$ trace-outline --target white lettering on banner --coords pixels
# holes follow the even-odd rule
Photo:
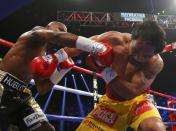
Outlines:
[[[38,122],[39,121],[43,120],[47,120],[47,119],[44,113],[42,112],[36,112],[28,116],[23,119],[27,127],[28,127]]]
[[[91,114],[94,118],[99,120],[109,125],[109,126],[113,126],[113,125],[115,122],[117,118],[117,113],[116,112],[109,108],[100,106],[99,108],[95,109],[95,111]]]
[[[137,21],[142,22],[145,17],[145,14],[143,13],[121,13],[121,18],[122,16],[125,20],[126,21]]]

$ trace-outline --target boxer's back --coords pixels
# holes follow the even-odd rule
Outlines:
[[[8,52],[3,59],[3,60],[0,65],[0,69],[4,71],[6,71],[12,74],[25,82],[29,82],[31,80],[31,76],[30,65],[31,62],[34,57],[39,56],[44,49],[45,48],[45,44],[41,43],[42,42],[32,37],[31,32],[29,31],[21,36],[17,41],[14,47],[11,48]]]

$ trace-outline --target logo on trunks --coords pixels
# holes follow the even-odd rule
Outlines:
[[[6,74],[6,75],[1,82],[2,84],[6,84],[5,85],[10,87],[19,91],[23,91],[24,87],[24,84],[10,75],[8,74]]]
[[[28,116],[23,119],[27,127],[28,127],[42,120],[47,120],[47,119],[44,113],[42,112],[36,112]]]
[[[83,121],[83,125],[84,124],[95,131],[104,131],[104,129],[102,129],[102,128],[98,126],[94,123],[92,121],[84,119],[86,120]]]
[[[112,127],[115,122],[117,118],[117,113],[113,110],[109,108],[101,106],[97,108],[90,114],[94,117],[94,118],[99,120],[105,123],[109,126]]]
[[[143,100],[145,101],[140,102],[135,111],[135,115],[139,115],[147,111],[151,110],[155,107],[152,103],[152,102],[148,100]]]

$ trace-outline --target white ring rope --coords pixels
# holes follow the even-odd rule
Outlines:
[[[74,89],[71,88],[58,85],[54,85],[53,88],[56,90],[64,91],[76,94],[87,96],[94,97],[94,93],[92,93],[80,90]],[[176,109],[159,106],[155,106],[159,109],[165,110],[172,111],[176,112]],[[34,84],[35,83],[33,79],[30,83],[30,84]],[[103,95],[99,95],[98,93],[98,97],[101,97]]]
[[[80,122],[85,118],[83,117],[78,117],[70,116],[66,116],[56,115],[46,114],[47,118],[50,120],[63,120],[73,122]]]
[[[176,111],[176,109],[172,108],[163,107],[159,106],[155,106],[159,109],[171,111]]]
[[[58,85],[56,85],[52,87],[56,90],[64,91],[76,94],[87,96],[94,97],[93,93],[88,92],[80,90],[74,89],[71,88]],[[103,95],[98,95],[98,97],[101,97]]]
[[[176,125],[176,124],[175,120],[174,122],[162,122],[166,125]]]
[[[53,89],[57,90],[64,91],[76,94],[87,96],[94,97],[94,93],[92,93],[80,90],[74,89],[71,88],[58,85],[54,85],[53,88]],[[35,85],[35,84],[34,80],[31,80],[30,84]],[[98,97],[101,97],[103,95],[98,95]]]

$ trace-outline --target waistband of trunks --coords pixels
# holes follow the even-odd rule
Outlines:
[[[27,84],[13,75],[7,72],[0,70],[0,83],[6,86],[16,90],[22,92],[27,89],[26,86],[27,88]]]

